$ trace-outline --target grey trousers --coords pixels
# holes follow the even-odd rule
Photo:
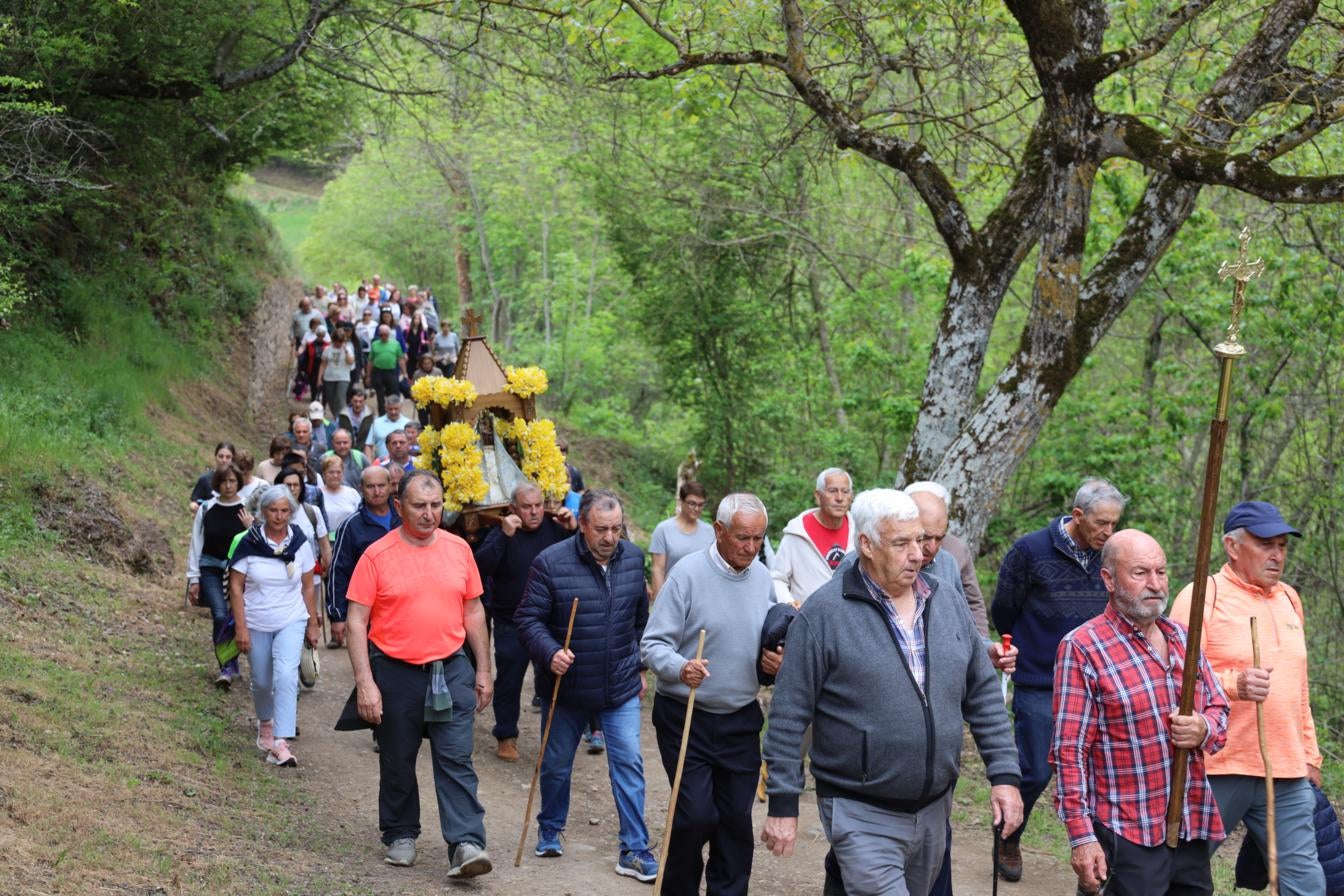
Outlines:
[[[946,847],[946,834],[953,788],[940,799],[916,813],[898,812],[880,808],[855,800],[840,798],[818,798],[817,803],[822,824],[840,866],[848,896],[927,896],[939,872]]]

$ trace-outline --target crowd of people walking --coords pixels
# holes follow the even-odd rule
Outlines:
[[[810,769],[821,825],[829,842],[825,894],[951,894],[951,808],[968,727],[986,772],[998,878],[1022,879],[1021,833],[1046,789],[1067,831],[1081,894],[1212,894],[1210,856],[1234,825],[1245,822],[1247,867],[1271,858],[1282,894],[1327,894],[1315,823],[1322,761],[1310,708],[1304,614],[1298,594],[1283,582],[1290,538],[1303,537],[1270,502],[1242,501],[1224,519],[1226,563],[1211,581],[1193,711],[1179,712],[1190,587],[1169,607],[1167,561],[1160,543],[1137,529],[1117,530],[1129,499],[1104,478],[1083,481],[1068,512],[1018,540],[1005,555],[987,608],[970,551],[948,529],[952,495],[935,481],[856,492],[849,472],[834,466],[817,475],[811,505],[788,520],[776,551],[768,538],[769,511],[755,494],[730,493],[713,505],[702,483],[682,483],[675,514],[655,527],[648,555],[629,539],[625,504],[614,491],[587,487],[571,466],[572,507],[548,506],[536,483],[518,484],[498,524],[467,541],[443,527],[443,484],[414,463],[421,421],[403,405],[413,376],[452,373],[462,343],[427,289],[400,289],[373,276],[351,295],[341,285],[303,297],[291,323],[296,411],[261,461],[223,441],[190,492],[189,600],[210,609],[215,686],[226,690],[246,677],[256,710],[256,747],[272,765],[294,767],[299,687],[312,679],[304,658],[321,647],[347,650],[356,686],[336,727],[372,730],[380,761],[377,816],[388,865],[415,864],[421,828],[416,756],[427,739],[450,878],[492,871],[473,751],[474,716],[493,709],[494,761],[518,762],[523,695],[530,677],[541,716],[535,856],[563,858],[574,758],[584,738],[605,751],[618,820],[615,872],[686,896],[748,893],[757,839],[776,856],[790,856],[798,840],[800,801]],[[645,818],[646,775],[640,749],[647,717],[675,800],[659,858]],[[1190,753],[1177,845],[1168,845],[1166,821],[1176,750]],[[1267,715],[1277,816],[1269,811],[1256,712]],[[1258,619],[1267,657],[1253,661],[1246,619]],[[763,781],[769,811],[758,838],[751,812]]]

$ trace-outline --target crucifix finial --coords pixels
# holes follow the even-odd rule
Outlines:
[[[1248,246],[1252,236],[1248,228],[1243,227],[1239,234],[1239,253],[1236,261],[1223,261],[1218,271],[1219,280],[1225,280],[1230,277],[1234,279],[1234,291],[1231,318],[1226,334],[1226,339],[1214,347],[1215,354],[1225,357],[1234,357],[1243,355],[1246,351],[1239,338],[1240,323],[1245,304],[1245,284],[1264,273],[1265,263],[1262,258],[1249,259]]]
[[[482,315],[473,309],[469,309],[462,315],[462,320],[467,337],[476,337],[480,335],[479,326],[483,319]]]

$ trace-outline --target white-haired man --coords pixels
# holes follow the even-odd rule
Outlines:
[[[991,612],[997,631],[1012,635],[1019,655],[1013,675],[1013,700],[1014,728],[1021,769],[1025,827],[1035,802],[1048,784],[1052,774],[1049,753],[1054,721],[1052,706],[1055,658],[1060,642],[1067,633],[1102,613],[1107,604],[1107,592],[1101,577],[1101,551],[1123,513],[1128,498],[1104,478],[1086,479],[1075,494],[1071,514],[1055,518],[1050,524],[1019,539],[1004,556]],[[1021,879],[1020,828],[1016,835],[1004,836],[999,855],[999,874],[1009,882]]]
[[[771,567],[777,601],[801,604],[817,589],[829,581],[847,553],[855,548],[854,532],[849,513],[853,492],[852,477],[838,466],[821,471],[817,478],[814,493],[816,506],[802,512],[787,523]]]
[[[956,561],[960,575],[963,591],[974,616],[976,606],[980,607],[981,615],[977,620],[987,622],[986,604],[975,567],[975,558],[972,554],[968,545],[950,530],[946,530],[939,549],[949,554]],[[918,481],[905,487],[904,491],[911,496],[924,492],[937,495],[950,513],[953,504],[950,492],[940,483],[933,481]],[[987,635],[987,626],[981,632]]]
[[[768,522],[765,507],[756,495],[731,493],[721,501],[713,528],[715,542],[682,558],[670,572],[654,605],[640,645],[643,661],[658,677],[652,719],[663,764],[670,782],[675,774],[691,688],[696,689],[696,711],[692,716],[672,832],[664,852],[664,893],[699,895],[702,877],[712,896],[746,896],[753,855],[752,807],[760,766],[760,732],[764,720],[757,696],[760,683],[778,670],[779,654],[760,649],[757,637],[774,600],[770,574],[758,560]],[[700,631],[706,632],[703,659],[694,659]],[[706,843],[710,847],[707,867],[701,856]]]
[[[990,779],[993,820],[1010,833],[1021,821],[1020,777],[1011,728],[991,666],[968,612],[955,602],[935,600],[939,582],[922,574],[920,511],[909,496],[890,488],[862,492],[854,502],[853,523],[857,533],[859,562],[811,595],[792,625],[773,700],[763,752],[769,769],[770,808],[761,839],[777,855],[791,855],[796,841],[798,804],[804,781],[801,747],[804,729],[813,726],[811,761],[821,819],[850,894],[927,893],[942,863],[952,793],[959,771],[963,724],[968,722]]]

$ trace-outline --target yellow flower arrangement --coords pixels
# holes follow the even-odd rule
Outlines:
[[[479,503],[488,495],[489,489],[482,472],[483,455],[474,431],[468,424],[452,423],[443,429],[438,455],[441,467],[440,475],[445,491],[445,510],[460,511],[464,505]]]
[[[420,449],[420,453],[419,457],[431,457],[441,444],[441,439],[439,431],[430,426],[426,426],[422,431],[418,437],[417,442]]]
[[[416,380],[411,387],[411,397],[419,409],[425,409],[433,399],[434,380],[435,381],[443,378],[436,376],[427,376]]]
[[[469,405],[475,402],[478,396],[476,388],[470,381],[456,378],[440,377],[434,377],[435,382],[432,388],[433,402],[445,406],[457,403]]]
[[[570,482],[563,455],[557,445],[554,422],[546,419],[539,419],[530,423],[520,419],[515,421],[512,428],[522,450],[522,472],[532,481],[538,484],[546,498],[562,501],[569,490]]]
[[[493,421],[494,432],[497,438],[508,440],[517,440],[521,431],[519,427],[526,427],[526,421],[521,419],[516,422],[503,418],[495,417]]]
[[[509,365],[505,370],[507,382],[504,390],[521,398],[528,398],[544,393],[548,387],[548,379],[545,370],[536,366],[532,366],[517,368]]]

